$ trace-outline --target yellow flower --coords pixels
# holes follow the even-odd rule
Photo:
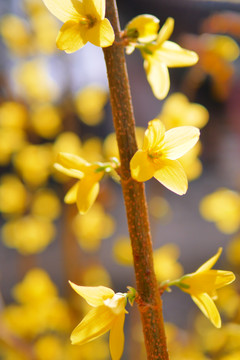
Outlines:
[[[182,166],[176,159],[180,158],[194,146],[198,140],[199,136],[199,131],[197,128],[190,126],[183,126],[171,129],[166,132],[163,124],[159,119],[155,119],[149,122],[148,128],[145,133],[143,145],[142,149],[138,150],[134,155],[130,162],[131,174],[134,179],[140,182],[146,181],[153,177],[154,177],[161,183],[170,190],[180,195],[185,194],[186,193],[188,184],[186,175]]]
[[[134,50],[137,45],[137,43],[147,43],[153,41],[157,38],[157,34],[159,29],[159,24],[160,20],[154,16],[146,14],[145,14],[134,17],[126,26],[125,29],[126,35],[130,44],[127,46],[126,50],[127,54],[131,54]]]
[[[167,130],[173,127],[186,125],[193,126],[200,128],[204,127],[207,123],[209,118],[209,114],[206,108],[199,104],[195,103],[191,103],[185,95],[181,93],[172,93],[166,100],[163,105],[161,112],[157,117],[163,122]]]
[[[73,230],[79,244],[84,250],[89,252],[96,251],[100,246],[102,240],[107,238],[111,236],[114,232],[115,224],[114,219],[109,214],[105,213],[104,209],[101,204],[96,202],[91,208],[88,213],[83,216],[79,214],[75,217],[72,224]]]
[[[82,158],[73,154],[64,153],[60,153],[58,157],[58,162],[53,165],[58,170],[69,176],[76,178],[80,180],[75,184],[70,189],[65,196],[64,201],[68,204],[77,203],[78,209],[81,214],[85,214],[91,207],[96,199],[99,192],[99,182],[102,178],[104,174],[104,168],[101,172],[99,169],[103,164],[99,163],[95,163],[91,164],[86,161]]]
[[[190,66],[195,64],[198,60],[198,56],[195,52],[184,49],[175,43],[168,40],[172,33],[174,26],[174,20],[169,17],[161,29],[157,37],[156,42],[146,45],[140,48],[142,55],[144,59],[144,68],[146,72],[147,78],[148,81],[156,98],[161,99],[165,98],[167,96],[170,86],[168,67],[177,67]]]
[[[224,233],[229,234],[236,232],[239,228],[240,224],[239,214],[240,208],[240,195],[239,193],[226,188],[219,188],[214,192],[206,196],[201,200],[200,205],[200,212],[204,219],[208,221],[214,222],[219,231]]]
[[[114,38],[114,32],[108,19],[105,18],[105,0],[84,0],[80,1],[72,0],[43,0],[45,4],[51,13],[64,23],[57,37],[57,47],[61,50],[63,50],[67,53],[75,52],[85,45],[88,41],[97,46],[106,47],[112,45]]]
[[[81,345],[97,338],[110,330],[109,344],[111,356],[113,360],[119,360],[122,354],[124,345],[124,334],[123,329],[125,317],[126,293],[116,293],[111,289],[103,286],[91,287],[79,286],[71,282],[69,283],[75,291],[87,301],[87,303],[93,307],[74,330],[71,335],[71,340],[72,344],[77,344]]]
[[[217,328],[221,328],[221,319],[219,313],[215,304],[213,300],[217,298],[216,290],[225,286],[231,283],[235,280],[235,275],[231,271],[215,270],[211,269],[217,261],[221,254],[223,248],[219,248],[217,253],[211,258],[198,268],[196,272],[185,275],[175,284],[179,286],[181,290],[190,294],[192,299],[199,308],[203,313]]]

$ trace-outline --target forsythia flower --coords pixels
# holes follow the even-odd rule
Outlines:
[[[75,291],[87,301],[87,303],[93,307],[76,328],[72,331],[71,338],[72,344],[77,344],[81,345],[97,338],[110,330],[109,344],[111,356],[113,360],[119,360],[122,354],[124,345],[124,334],[123,329],[126,310],[125,311],[126,299],[126,293],[116,293],[111,289],[103,286],[91,287],[79,286],[71,282],[69,283]]]
[[[217,261],[221,254],[223,248],[219,248],[217,253],[211,258],[198,268],[196,272],[189,274],[183,276],[176,285],[178,285],[181,289],[181,290],[190,294],[193,300],[203,313],[217,328],[221,328],[221,319],[219,313],[213,300],[217,298],[216,290],[225,286],[231,283],[235,280],[235,275],[231,271],[215,270],[211,269]]]
[[[171,67],[178,67],[191,66],[197,63],[198,59],[198,56],[195,52],[184,49],[175,43],[168,40],[172,33],[174,26],[174,20],[169,17],[163,26],[160,31],[155,42],[147,44],[143,47],[140,48],[142,55],[144,59],[144,68],[146,72],[147,78],[148,81],[156,98],[161,99],[165,98],[169,91],[170,86],[170,82],[168,68]]]
[[[86,161],[82,158],[76,155],[72,154],[64,153],[60,153],[58,157],[58,162],[53,165],[58,170],[69,176],[71,176],[81,180],[74,184],[70,189],[65,196],[64,201],[68,204],[77,203],[78,209],[81,214],[85,214],[90,208],[93,204],[96,199],[99,192],[99,182],[104,174],[104,170],[98,171],[102,164],[98,163],[91,164]]]
[[[143,145],[142,149],[138,150],[134,155],[130,162],[131,174],[134,179],[140,182],[146,181],[153,177],[154,177],[166,187],[170,190],[180,195],[181,195],[186,193],[188,184],[186,175],[182,166],[176,159],[180,158],[194,146],[198,140],[199,136],[199,131],[197,128],[190,126],[183,126],[174,128],[165,132],[165,128],[162,122],[159,119],[155,119],[149,122],[148,128],[145,133]]]
[[[57,47],[61,50],[63,50],[67,53],[72,53],[84,46],[88,41],[97,46],[106,47],[112,45],[114,38],[114,32],[108,19],[105,18],[105,0],[81,0],[83,1],[75,0],[43,0],[49,11],[64,23],[57,37]]]

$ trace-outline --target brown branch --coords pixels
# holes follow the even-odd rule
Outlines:
[[[138,303],[141,316],[148,360],[154,360],[158,359],[163,360],[167,360],[168,358],[162,311],[162,304],[153,265],[153,254],[146,200],[145,197],[144,184],[134,181],[131,177],[129,165],[130,160],[137,149],[135,133],[135,124],[124,52],[124,48],[113,43],[112,47],[104,48],[104,53],[108,76],[113,117],[113,121],[115,127],[121,162],[121,182],[127,215],[129,232],[131,240],[138,296]],[[121,34],[116,4],[114,0],[106,0],[107,10],[106,15],[110,21],[115,31],[116,42],[118,45],[121,39]]]

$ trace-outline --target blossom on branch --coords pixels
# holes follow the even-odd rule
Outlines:
[[[61,50],[63,50],[67,53],[75,52],[85,45],[88,41],[97,46],[102,47],[107,47],[112,45],[115,37],[113,29],[108,19],[105,18],[105,0],[81,0],[83,1],[75,0],[43,0],[43,1],[51,13],[64,23],[57,37],[57,47]]]
[[[180,126],[172,129],[165,132],[165,128],[162,122],[155,118],[154,120],[150,121],[144,137],[143,147],[136,152],[130,162],[131,176],[137,181],[142,182],[146,181],[153,177],[154,177],[161,183],[170,190],[180,195],[182,195],[186,193],[188,185],[187,177],[181,164],[177,160],[190,150],[195,145],[199,138],[199,129],[192,126]]]
[[[120,360],[124,346],[124,334],[123,330],[126,310],[125,309],[127,297],[127,293],[115,293],[112,289],[102,286],[91,287],[79,286],[71,282],[69,282],[74,290],[87,301],[87,303],[93,307],[74,330],[71,335],[71,343],[81,345],[97,338],[110,330],[109,343],[112,360]]]
[[[216,270],[212,269],[212,268],[219,258],[223,248],[219,248],[217,253],[212,257],[208,260],[193,273],[185,275],[177,281],[172,282],[172,284],[179,286],[181,290],[190,294],[192,299],[199,308],[203,313],[217,328],[221,328],[221,319],[219,313],[215,304],[213,300],[217,298],[216,290],[225,286],[231,283],[235,280],[235,275],[230,271]]]
[[[84,214],[90,209],[97,197],[99,192],[99,182],[102,178],[107,167],[100,163],[95,163],[91,164],[82,158],[73,154],[63,153],[58,154],[58,160],[53,166],[59,171],[67,175],[80,180],[72,186],[65,196],[64,201],[68,204],[77,203],[78,209],[81,214]]]

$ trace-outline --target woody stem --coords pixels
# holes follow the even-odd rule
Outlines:
[[[168,360],[166,341],[162,311],[162,303],[154,270],[153,263],[153,254],[150,230],[147,207],[145,196],[144,184],[137,182],[131,178],[129,163],[132,157],[137,150],[135,131],[135,123],[130,92],[129,83],[124,52],[124,47],[114,44],[112,46],[103,49],[107,69],[109,85],[113,118],[119,150],[121,165],[121,182],[125,204],[134,261],[134,265],[138,295],[138,303],[141,317],[148,360]],[[117,8],[115,0],[106,0],[107,9],[106,14],[114,29],[115,33],[116,43],[120,44],[120,28]]]

